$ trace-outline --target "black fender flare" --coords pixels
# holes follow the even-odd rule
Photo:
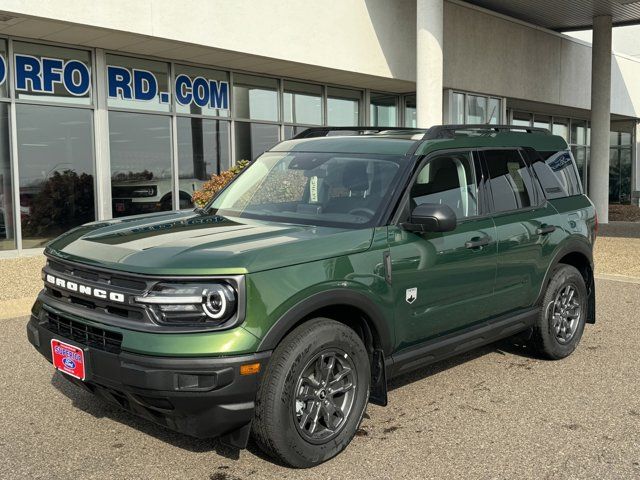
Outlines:
[[[587,323],[595,323],[595,290],[594,273],[593,250],[592,244],[589,243],[586,238],[580,237],[571,237],[561,244],[556,250],[546,272],[535,303],[537,305],[541,302],[554,269],[559,264],[561,259],[569,254],[575,253],[579,253],[585,256],[588,260],[590,272],[590,281],[587,285],[587,289],[589,297],[589,313],[587,317]]]
[[[391,324],[382,313],[381,309],[369,298],[364,294],[357,291],[341,289],[330,289],[312,295],[296,304],[284,313],[270,328],[259,344],[258,351],[274,350],[286,334],[301,322],[307,316],[318,309],[340,305],[347,305],[358,309],[366,314],[376,332],[385,355],[390,355],[394,347],[394,339]]]

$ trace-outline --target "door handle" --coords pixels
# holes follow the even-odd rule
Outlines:
[[[465,244],[465,248],[470,249],[477,249],[481,248],[490,244],[491,240],[492,239],[488,236],[484,236],[486,237],[479,238],[475,238],[466,242]]]
[[[552,233],[556,230],[556,227],[551,225],[552,226],[543,226],[536,229],[536,234],[539,235],[546,235]]]

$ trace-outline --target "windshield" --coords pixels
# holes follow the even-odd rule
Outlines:
[[[398,182],[404,156],[371,155],[326,153],[267,152],[257,159],[207,207],[219,215],[252,218],[290,223],[356,228],[373,225],[381,214]]]

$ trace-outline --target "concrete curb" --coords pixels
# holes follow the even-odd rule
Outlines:
[[[614,281],[628,283],[636,284],[640,284],[640,277],[636,277],[617,274],[596,274],[595,277],[596,280],[600,279],[601,280]]]

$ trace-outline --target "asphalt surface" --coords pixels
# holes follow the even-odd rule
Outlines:
[[[28,343],[25,336],[26,317],[2,321],[3,362],[0,371],[0,479],[44,478],[55,479],[123,478],[233,480],[273,479],[492,478],[501,479],[640,478],[640,329],[637,322],[640,309],[640,284],[598,279],[598,324],[587,327],[579,348],[570,358],[559,362],[542,361],[507,341],[422,370],[393,381],[388,408],[370,406],[362,426],[351,445],[337,458],[311,470],[292,470],[271,462],[252,444],[244,451],[229,450],[214,441],[201,441],[177,434],[127,414],[66,382]]]

